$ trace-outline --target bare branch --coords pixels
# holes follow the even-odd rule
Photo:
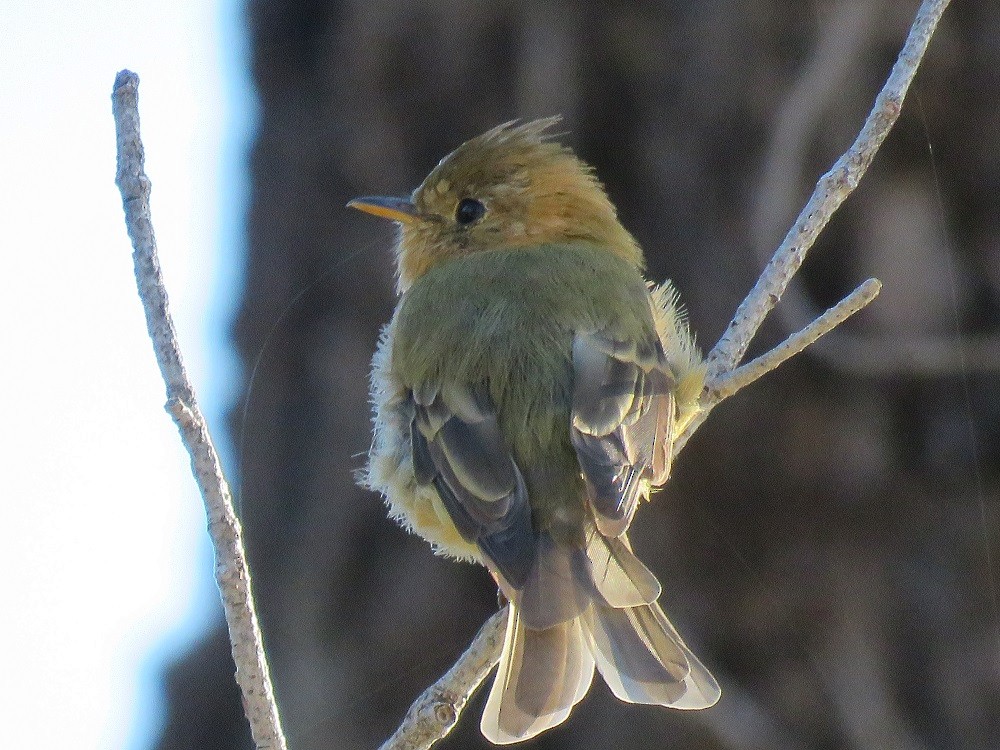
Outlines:
[[[236,670],[236,679],[242,692],[244,708],[258,750],[285,750],[286,746],[269,676],[261,634],[253,604],[250,576],[241,539],[241,528],[233,507],[231,495],[205,421],[197,405],[193,389],[184,368],[161,274],[149,206],[150,182],[144,172],[144,152],[139,130],[138,97],[138,75],[124,69],[116,77],[112,98],[117,140],[117,184],[122,195],[128,232],[133,244],[133,257],[138,290],[145,312],[148,330],[166,387],[168,411],[174,419],[191,459],[193,471],[205,503],[209,531],[216,554],[216,578],[223,602]]]
[[[839,0],[832,5],[824,6],[823,23],[817,30],[817,43],[789,88],[776,114],[754,202],[751,232],[753,248],[764,264],[770,259],[774,245],[799,207],[801,178],[815,130],[826,122],[825,114],[842,104],[843,92],[851,80],[859,77],[866,58],[865,52],[875,39],[881,37],[885,17],[883,3],[878,0]],[[784,311],[794,290],[789,289],[779,310]]]
[[[717,403],[731,396],[744,387],[754,382],[765,374],[775,369],[781,364],[802,351],[873,301],[881,289],[881,283],[875,279],[869,279],[860,286],[856,290],[803,329],[787,338],[784,342],[765,354],[734,370],[722,374],[706,385],[711,394],[709,398]]]
[[[847,81],[858,75],[868,48],[884,35],[885,15],[879,0],[840,0],[826,14],[825,28],[819,30],[819,41],[789,91],[776,116],[754,208],[752,245],[765,264],[785,220],[797,206],[799,181],[812,138],[827,112],[835,107]],[[934,377],[962,372],[988,372],[1000,370],[1000,334],[963,335],[959,344],[965,356],[960,356],[952,339],[932,333],[909,335],[894,331],[880,335],[858,335],[840,328],[814,354],[833,367],[857,374],[878,374],[903,373]],[[786,288],[776,312],[786,332],[793,332],[821,313],[800,285]]]
[[[924,0],[911,27],[907,40],[861,131],[852,146],[819,181],[811,197],[748,296],[740,305],[728,329],[708,356],[709,380],[731,370],[742,360],[750,343],[766,316],[777,303],[820,232],[837,209],[856,187],[900,113],[903,100],[938,22],[950,0]]]
[[[412,704],[399,728],[380,748],[380,750],[426,750],[449,733],[456,723],[468,699],[499,660],[508,614],[507,606],[490,618],[482,627],[469,647],[450,670],[431,686]]]

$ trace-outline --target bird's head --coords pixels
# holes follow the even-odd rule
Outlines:
[[[348,206],[393,220],[399,224],[398,259],[399,284],[402,291],[437,264],[474,252],[580,242],[598,245],[640,267],[643,258],[636,241],[619,223],[616,211],[590,167],[576,157],[570,149],[549,139],[544,131],[559,121],[558,116],[520,124],[506,123],[468,141],[441,160],[409,198],[364,197],[351,201]]]

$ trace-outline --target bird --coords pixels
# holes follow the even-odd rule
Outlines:
[[[669,478],[674,441],[696,413],[707,372],[672,284],[646,281],[642,248],[622,224],[595,171],[550,133],[560,117],[505,123],[467,141],[442,159],[408,197],[359,197],[346,205],[397,223],[395,250],[398,305],[380,336],[372,366],[373,439],[360,484],[384,496],[391,518],[428,540],[437,553],[485,565],[509,606],[501,656],[480,724],[483,735],[498,746],[526,740],[563,722],[589,689],[596,668],[617,699],[689,710],[711,707],[721,697],[718,683],[685,643],[657,603],[662,585],[634,553],[628,535],[638,505]]]

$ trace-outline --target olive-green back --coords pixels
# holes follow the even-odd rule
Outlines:
[[[569,245],[545,245],[535,248],[480,252],[438,265],[416,281],[403,298],[397,319],[392,356],[394,371],[408,387],[427,382],[487,383],[498,413],[500,428],[520,465],[555,459],[569,447],[569,424],[572,393],[572,343],[574,332],[602,330],[619,340],[646,342],[655,337],[647,287],[638,269],[607,251],[584,243]]]

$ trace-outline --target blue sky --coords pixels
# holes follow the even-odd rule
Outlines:
[[[5,664],[0,703],[14,720],[5,720],[4,745],[37,748],[146,748],[163,715],[157,679],[162,665],[198,635],[217,606],[203,509],[173,425],[163,410],[164,394],[136,293],[119,196],[114,184],[115,160],[110,94],[117,70],[127,67],[140,74],[140,108],[161,261],[183,350],[203,406],[213,423],[220,426],[232,371],[224,337],[238,275],[242,219],[243,157],[252,117],[236,3],[86,2],[8,0],[0,11],[5,44],[0,52],[0,243],[4,267],[0,277],[0,335],[5,357],[0,373],[8,443],[0,455],[0,564],[7,604],[0,625]]]

